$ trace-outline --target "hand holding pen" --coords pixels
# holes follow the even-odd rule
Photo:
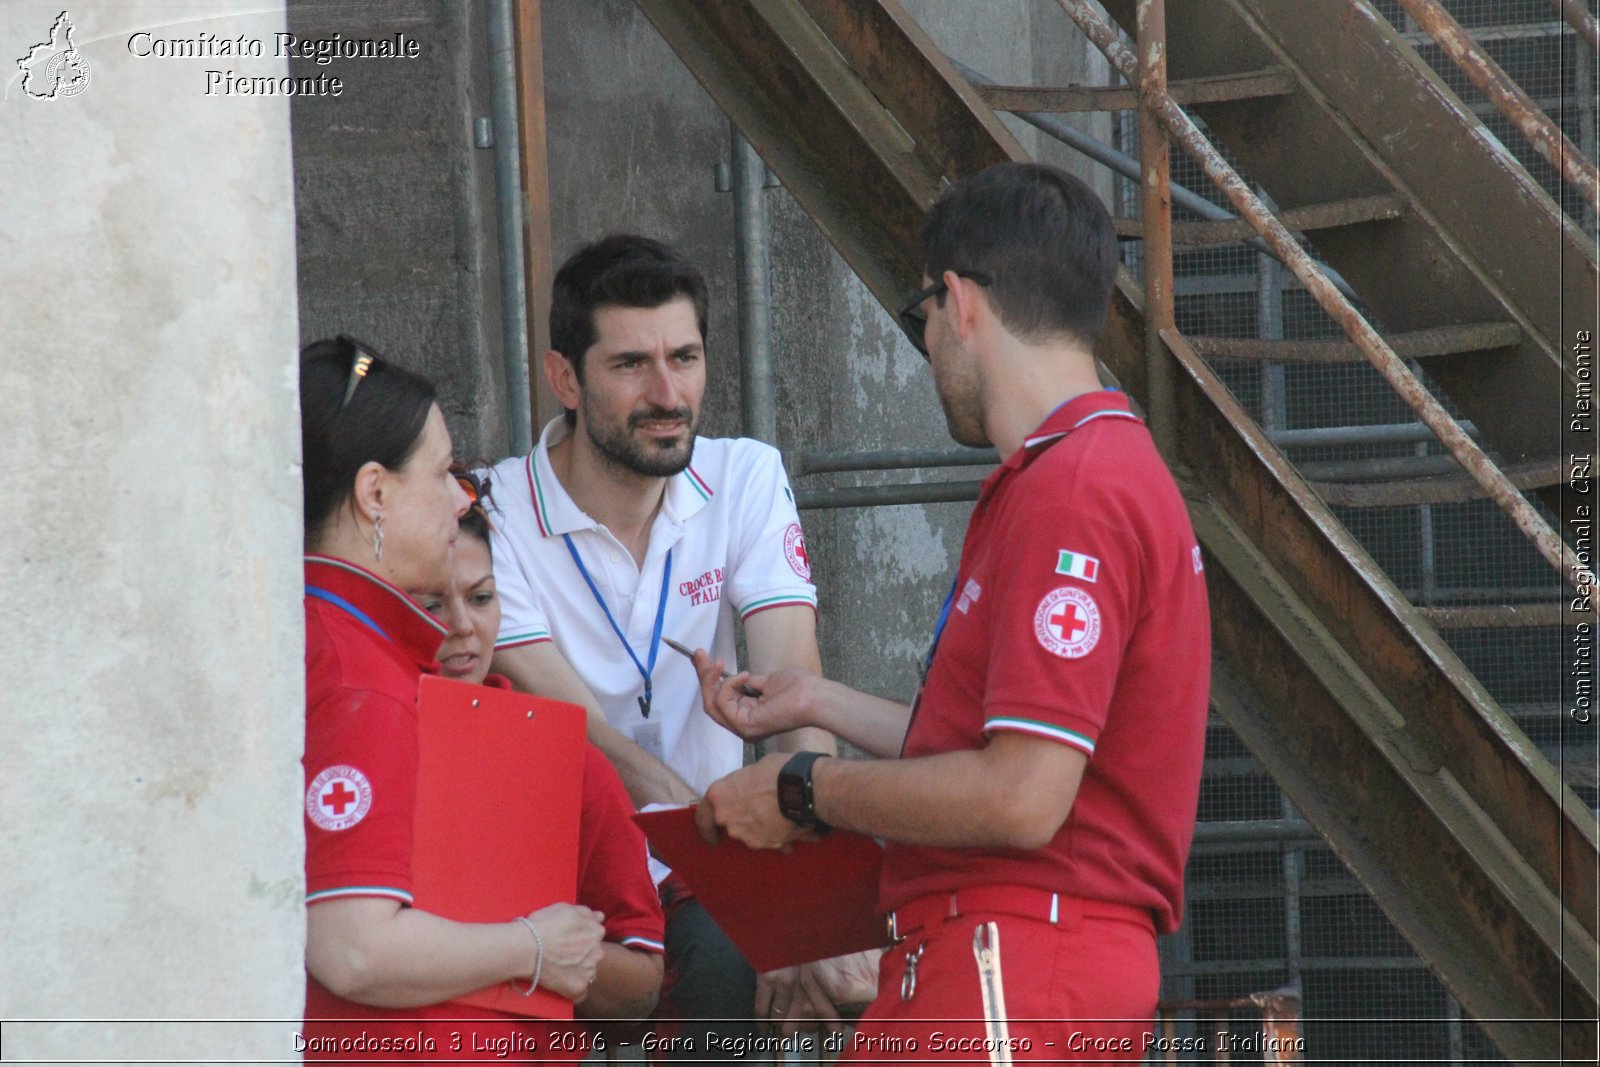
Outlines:
[[[675,642],[668,643],[677,650],[692,657],[700,681],[704,708],[713,720],[745,740],[756,741],[812,724],[810,717],[815,706],[820,679],[814,672],[790,668],[776,670],[767,675],[753,676],[746,672],[730,675],[719,660],[714,660],[704,651],[691,651]]]
[[[668,647],[695,662],[697,673],[699,669],[699,663],[696,659],[695,651],[684,645],[670,638],[663,637],[662,640]],[[737,687],[741,695],[758,698],[762,695],[762,691],[746,683]],[[730,673],[725,670],[720,670],[718,681],[725,681],[731,677]]]

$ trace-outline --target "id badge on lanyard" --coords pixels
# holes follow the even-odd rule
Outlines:
[[[632,731],[632,739],[634,743],[658,761],[665,762],[660,721],[651,722],[644,722],[634,727]]]

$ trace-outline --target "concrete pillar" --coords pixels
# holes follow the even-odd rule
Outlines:
[[[208,68],[281,78],[289,68],[271,52],[284,23],[282,0],[175,0],[156,6],[75,0],[60,26],[61,2],[14,0],[0,10],[0,390],[0,573],[6,574],[0,666],[0,954],[0,1019],[287,1019],[277,1024],[6,1022],[6,1062],[93,1057],[152,1062],[289,1058],[303,996],[302,675],[294,218],[287,98],[206,95]],[[159,38],[245,38],[263,41],[264,58],[139,58],[128,45],[141,29]]]

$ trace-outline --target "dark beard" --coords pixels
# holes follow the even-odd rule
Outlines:
[[[590,440],[600,455],[612,465],[633,474],[652,478],[673,476],[687,468],[692,458],[696,425],[692,412],[687,408],[673,409],[655,409],[631,413],[623,430],[616,433],[604,431],[585,413],[584,423]],[[681,443],[668,447],[641,442],[632,433],[643,421],[681,418],[685,424],[685,433]]]

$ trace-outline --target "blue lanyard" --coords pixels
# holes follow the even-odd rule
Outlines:
[[[952,580],[952,584],[944,601],[936,622],[931,643],[925,657],[922,669],[922,677],[925,682],[944,629],[948,623],[956,590],[956,584],[959,580],[959,567],[957,574]]]
[[[307,584],[305,588],[305,594],[326,601],[345,611],[387,641],[391,640],[384,630],[380,627],[367,615],[343,598],[325,589]]]
[[[642,716],[648,718],[653,697],[652,676],[661,643],[665,610],[669,595],[672,557],[671,550],[667,551],[659,603],[653,628],[647,664],[641,663],[583,562],[569,533],[561,535],[576,565],[614,632],[644,681],[644,693],[638,700]]]

